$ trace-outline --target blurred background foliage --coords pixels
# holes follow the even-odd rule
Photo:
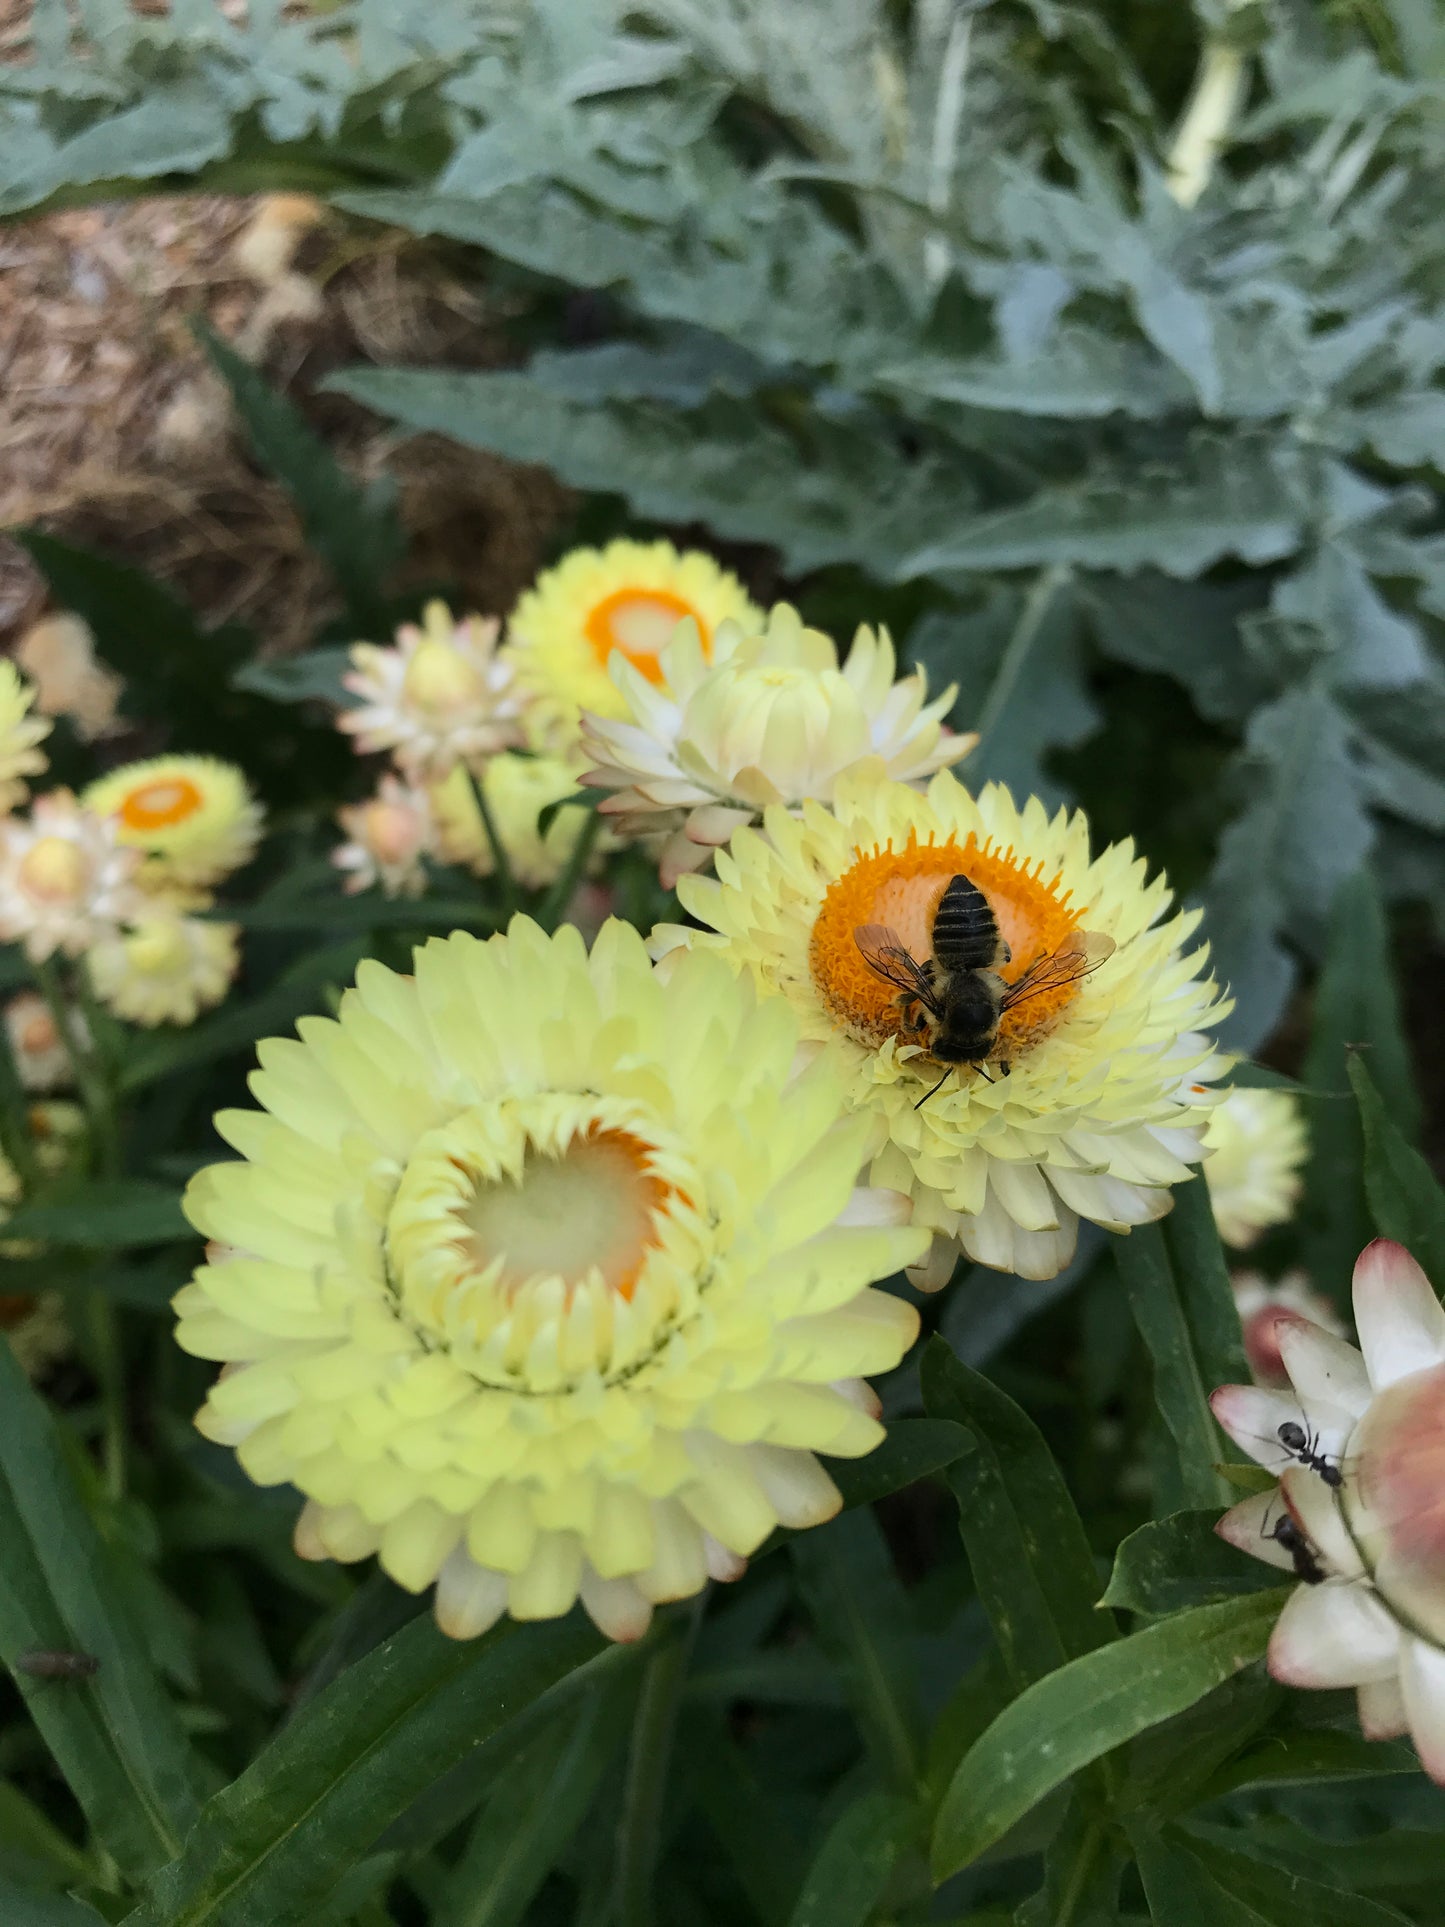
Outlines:
[[[196,1256],[173,1200],[188,1170],[215,1153],[211,1110],[240,1096],[252,1041],[331,1001],[366,953],[400,965],[424,929],[483,920],[455,877],[418,905],[342,899],[325,879],[330,812],[360,778],[326,711],[351,637],[381,634],[454,573],[419,545],[385,472],[420,430],[546,470],[570,492],[509,469],[542,508],[537,550],[658,526],[720,549],[763,601],[785,594],[835,632],[878,619],[960,696],[956,724],[983,732],[965,773],[1087,805],[1100,837],[1132,836],[1195,902],[1237,1000],[1229,1036],[1303,1078],[1314,1145],[1302,1215],[1256,1254],[1271,1274],[1299,1262],[1342,1303],[1351,1259],[1371,1231],[1438,1240],[1441,1206],[1410,1143],[1439,1128],[1445,881],[1445,321],[1445,22],[1429,0],[1159,7],[1140,0],[708,0],[364,1],[333,9],[47,0],[0,70],[0,211],[15,222],[133,194],[304,191],[324,197],[330,265],[403,246],[478,304],[419,367],[401,329],[297,405],[214,338],[203,340],[265,486],[283,492],[330,604],[281,654],[264,622],[204,620],[128,555],[122,523],[104,553],[38,528],[23,538],[56,603],[85,617],[127,688],[127,743],[215,751],[247,767],[277,828],[245,886],[246,985],[187,1032],[101,1040],[128,1111],[124,1174],[28,1225],[49,1253],[6,1257],[7,1291],[56,1284],[75,1308],[80,1350],[49,1387],[59,1420],[7,1377],[0,1434],[3,1651],[71,1646],[103,1657],[94,1686],[16,1685],[0,1723],[0,1920],[45,1927],[127,1918],[139,1927],[627,1922],[659,1855],[659,1923],[1163,1923],[1444,1921],[1445,1803],[1402,1746],[1364,1746],[1342,1694],[1292,1698],[1249,1666],[1279,1601],[1208,1536],[1153,1402],[1148,1353],[1102,1237],[1056,1282],[961,1278],[940,1314],[949,1347],[884,1387],[898,1445],[843,1519],[765,1560],[706,1614],[661,1624],[655,1647],[691,1652],[667,1786],[625,1769],[642,1668],[570,1624],[450,1649],[389,1583],[306,1566],[290,1550],[291,1498],[255,1492],[187,1423],[208,1374],[170,1344],[165,1304]],[[972,1749],[1015,1695],[1108,1648],[1125,1626],[1158,1660],[1125,1725],[1015,1798]],[[1187,180],[1176,143],[1199,83],[1234,109],[1218,164]],[[1137,1262],[1207,1290],[1197,1224],[1135,1236]],[[383,457],[354,474],[332,454],[340,395],[388,425]],[[118,1493],[91,1466],[116,1379],[128,1388],[130,1478]],[[1385,1100],[1367,1160],[1345,1062],[1357,1043]],[[626,912],[645,925],[661,904],[642,865],[619,882]],[[59,729],[54,767],[79,780],[93,752]],[[1231,1362],[1180,1327],[1201,1374]],[[118,1341],[85,1323],[99,1301],[120,1314]]]

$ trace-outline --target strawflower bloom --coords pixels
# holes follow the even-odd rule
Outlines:
[[[366,961],[334,1020],[303,1019],[300,1040],[264,1042],[252,1088],[264,1111],[223,1112],[216,1123],[244,1159],[198,1173],[185,1200],[192,1223],[226,1250],[177,1295],[178,1339],[189,1352],[226,1363],[196,1422],[261,1484],[293,1484],[308,1497],[295,1538],[304,1557],[356,1560],[375,1552],[392,1579],[418,1593],[435,1582],[437,1623],[452,1637],[474,1637],[500,1617],[551,1619],[580,1600],[609,1637],[639,1637],[655,1603],[694,1595],[711,1577],[732,1579],[775,1525],[814,1525],[835,1513],[840,1496],[815,1455],[862,1456],[884,1436],[864,1376],[896,1365],[918,1329],[913,1308],[871,1285],[918,1256],[927,1236],[899,1223],[903,1200],[853,1191],[864,1127],[841,1117],[841,1068],[830,1059],[797,1071],[798,1025],[779,1000],[760,1000],[716,958],[696,956],[663,982],[631,926],[609,921],[589,956],[574,929],[549,936],[520,916],[505,937],[436,939],[416,951],[414,978]]]
[[[570,804],[554,811],[544,831],[540,814],[549,806],[577,793],[577,778],[561,758],[507,753],[489,760],[479,778],[489,812],[515,880],[525,888],[542,888],[554,881],[566,867],[590,814],[586,804]],[[482,878],[494,873],[494,853],[468,773],[460,769],[431,793],[439,851],[446,861],[464,866]],[[616,838],[599,838],[587,867],[598,869],[607,848],[616,848]]]
[[[582,744],[593,765],[583,782],[617,792],[600,805],[625,835],[666,834],[660,866],[664,885],[708,862],[714,848],[772,804],[795,807],[808,798],[831,803],[839,779],[865,762],[899,781],[919,782],[966,755],[977,737],[951,734],[943,725],[957,691],[951,686],[929,705],[923,669],[895,682],[896,658],[888,632],[859,628],[841,669],[836,646],[825,633],[804,626],[794,608],[781,603],[752,634],[731,620],[718,627],[709,661],[694,623],[684,623],[645,674],[619,654],[612,657],[610,677],[627,705],[626,721],[583,715]]]
[[[1314,1288],[1307,1273],[1294,1269],[1273,1280],[1251,1270],[1231,1274],[1231,1285],[1240,1322],[1246,1358],[1255,1384],[1275,1387],[1287,1385],[1288,1381],[1275,1324],[1280,1317],[1302,1317],[1341,1338],[1346,1330],[1326,1297]]]
[[[1372,1740],[1410,1733],[1427,1773],[1445,1785],[1445,1314],[1421,1268],[1400,1245],[1378,1239],[1363,1251],[1353,1273],[1353,1301],[1360,1351],[1305,1319],[1280,1319],[1277,1332],[1291,1391],[1227,1385],[1210,1400],[1216,1417],[1235,1443],[1270,1470],[1283,1470],[1278,1487],[1252,1496],[1226,1512],[1216,1528],[1228,1542],[1276,1567],[1298,1571],[1302,1580],[1275,1625],[1268,1652],[1268,1669],[1281,1683],[1308,1688],[1355,1688],[1362,1732]],[[1296,1543],[1282,1544],[1278,1534],[1283,1519]]]
[[[1211,1114],[1204,1139],[1209,1153],[1204,1169],[1220,1239],[1237,1250],[1249,1247],[1264,1230],[1289,1220],[1302,1188],[1302,1169],[1309,1149],[1299,1104],[1291,1094],[1280,1090],[1234,1087],[1227,1090]]]
[[[797,1011],[805,1036],[839,1051],[848,1069],[848,1104],[869,1120],[870,1183],[909,1193],[915,1220],[936,1234],[928,1264],[914,1279],[927,1290],[947,1283],[960,1247],[976,1263],[1038,1279],[1054,1276],[1073,1256],[1080,1217],[1120,1232],[1168,1212],[1172,1185],[1190,1177],[1212,1093],[1198,1078],[1211,1053],[1199,1031],[1219,1010],[1202,951],[1186,948],[1199,916],[1170,914],[1171,895],[1162,877],[1149,882],[1131,843],[1110,846],[1091,859],[1084,815],[1049,814],[1035,798],[1019,809],[1005,788],[991,784],[975,799],[945,770],[921,793],[900,783],[848,776],[839,782],[833,812],[808,802],[796,816],[777,806],[766,811],[763,832],[743,828],[716,857],[717,878],[683,876],[677,888],[682,904],[708,931],[661,925],[652,938],[659,957],[683,946],[714,948]],[[962,1067],[926,1097],[946,1068],[904,1033],[896,990],[867,966],[854,933],[868,923],[890,927],[919,962],[929,960],[935,906],[954,874],[967,875],[987,897],[1013,958],[1001,973],[1009,982],[1080,930],[1112,938],[1117,950],[1094,972],[1004,1012],[996,1051],[1011,1069]]]
[[[68,956],[77,956],[138,911],[144,900],[134,881],[139,856],[118,843],[114,820],[79,806],[71,791],[58,789],[36,799],[28,819],[9,818],[0,827],[0,939],[21,942],[31,963],[42,963],[58,951]]]
[[[97,998],[117,1016],[147,1028],[165,1023],[187,1025],[224,999],[239,966],[239,925],[209,921],[165,910],[138,917],[129,927],[99,940],[86,957],[90,981]]]
[[[145,857],[137,881],[152,892],[203,890],[220,881],[249,861],[261,836],[263,814],[240,769],[216,758],[197,755],[167,755],[124,765],[89,785],[81,802],[114,825],[117,841]]]
[[[385,897],[418,897],[427,886],[424,859],[434,848],[434,830],[430,800],[426,789],[409,785],[389,771],[382,776],[377,794],[362,804],[341,808],[336,814],[348,840],[333,852],[331,862],[345,874],[344,888],[351,895],[379,884]],[[454,772],[465,783],[466,771]]]
[[[37,706],[48,716],[69,715],[82,739],[90,742],[114,730],[123,682],[96,656],[94,633],[84,619],[65,611],[43,617],[27,630],[16,647],[16,662],[35,682]]]
[[[457,620],[439,599],[425,606],[422,625],[404,624],[397,631],[393,648],[361,642],[351,646],[352,669],[341,680],[360,702],[338,716],[338,726],[353,737],[359,753],[389,752],[408,781],[417,784],[444,779],[459,763],[475,767],[499,751],[522,743],[524,698],[510,657],[497,649],[500,623],[474,615]]]
[[[9,1344],[19,1365],[29,1379],[38,1380],[46,1374],[50,1367],[71,1351],[73,1342],[60,1293],[0,1293],[0,1334]]]
[[[47,1000],[33,991],[18,992],[5,1006],[4,1019],[9,1046],[21,1085],[26,1090],[43,1092],[58,1089],[73,1082],[71,1055]],[[76,1045],[82,1048],[88,1047],[88,1033],[82,1014],[71,1011],[66,1019]]]
[[[49,718],[29,714],[36,697],[36,689],[21,678],[13,663],[0,658],[0,814],[8,813],[24,801],[28,793],[25,778],[42,773],[47,768],[47,757],[38,747],[54,727]]]
[[[710,659],[719,625],[730,619],[754,633],[764,620],[737,578],[703,552],[678,550],[668,543],[616,540],[603,549],[579,548],[569,553],[520,598],[509,621],[508,638],[520,676],[536,702],[532,722],[538,744],[567,754],[576,742],[580,710],[625,720],[628,702],[608,674],[609,661],[618,652],[648,681],[662,680],[661,655],[682,620],[695,622],[704,658]]]

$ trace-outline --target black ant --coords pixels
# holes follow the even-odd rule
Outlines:
[[[1292,1516],[1286,1510],[1276,1522],[1272,1530],[1262,1531],[1262,1536],[1273,1540],[1290,1556],[1296,1576],[1306,1584],[1315,1585],[1322,1583],[1328,1575],[1320,1564],[1312,1546]]]
[[[1317,1435],[1312,1435],[1296,1421],[1287,1421],[1278,1426],[1276,1435],[1280,1443],[1292,1457],[1304,1466],[1318,1474],[1327,1486],[1338,1490],[1343,1484],[1343,1474],[1339,1468],[1316,1450]]]

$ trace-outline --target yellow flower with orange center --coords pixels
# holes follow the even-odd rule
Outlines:
[[[509,622],[508,641],[519,678],[535,699],[527,718],[534,745],[565,754],[576,745],[581,710],[608,717],[626,718],[627,702],[607,673],[610,659],[617,652],[650,682],[662,680],[661,653],[685,618],[696,623],[706,657],[719,624],[731,618],[752,634],[764,620],[737,578],[703,552],[678,550],[668,543],[616,540],[603,549],[578,548],[567,555],[520,598]]]
[[[145,853],[138,881],[146,890],[209,888],[249,860],[261,835],[262,813],[238,767],[208,756],[173,755],[127,764],[88,786],[81,800],[94,813],[111,821],[119,844]]]
[[[1005,788],[989,784],[976,799],[946,770],[922,794],[901,783],[852,776],[839,783],[832,812],[810,802],[796,815],[769,808],[762,831],[741,829],[717,859],[717,878],[684,877],[677,886],[682,904],[708,931],[665,926],[653,934],[655,955],[685,946],[714,948],[797,1009],[806,1035],[841,1052],[849,1067],[849,1105],[870,1118],[870,1182],[911,1193],[915,1221],[934,1229],[934,1247],[917,1281],[932,1288],[947,1282],[960,1249],[976,1262],[1038,1279],[1053,1276],[1073,1255],[1080,1217],[1120,1231],[1168,1211],[1172,1185],[1191,1176],[1213,1094],[1200,1079],[1211,1052],[1199,1029],[1219,1014],[1216,988],[1203,974],[1204,952],[1184,949],[1199,916],[1168,914],[1172,898],[1163,878],[1149,882],[1131,844],[1111,846],[1092,859],[1083,814],[1049,814],[1036,799],[1019,809]],[[985,896],[1012,956],[999,970],[1006,986],[1084,931],[1111,939],[1115,950],[1096,970],[1005,1009],[988,1063],[952,1067],[929,1054],[934,1022],[910,1031],[897,988],[869,967],[855,933],[868,924],[886,926],[924,969],[932,959],[932,918],[955,875],[968,876]]]

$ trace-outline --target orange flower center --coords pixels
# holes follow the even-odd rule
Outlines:
[[[172,827],[186,820],[202,806],[204,800],[201,790],[190,778],[180,775],[158,779],[144,784],[126,795],[118,812],[126,828],[142,833]]]
[[[926,968],[931,958],[933,919],[944,891],[954,875],[965,874],[986,896],[1013,956],[999,971],[1006,982],[1014,982],[1039,958],[1056,950],[1079,925],[1057,876],[1045,881],[1041,863],[1027,864],[1010,847],[1000,852],[970,836],[966,842],[918,842],[912,831],[904,848],[855,849],[855,862],[829,887],[814,924],[810,944],[810,971],[819,994],[843,1029],[874,1048],[900,1032],[903,1015],[895,988],[869,968],[855,940],[854,931],[868,923],[890,926],[906,949]],[[994,1057],[1016,1059],[1048,1032],[1077,993],[1077,983],[1034,994],[1002,1015]]]
[[[621,588],[595,606],[587,617],[585,631],[604,670],[613,651],[618,649],[651,682],[661,682],[660,654],[681,620],[691,617],[698,625],[705,656],[711,653],[711,636],[706,622],[689,602],[669,590]]]

